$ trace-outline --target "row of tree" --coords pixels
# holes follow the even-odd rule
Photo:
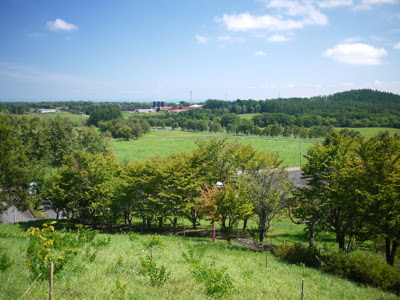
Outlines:
[[[168,218],[176,231],[179,218],[189,219],[195,229],[201,217],[220,221],[223,231],[230,237],[238,220],[246,220],[254,215],[258,223],[259,238],[262,241],[273,219],[287,204],[291,185],[286,172],[276,154],[258,151],[249,145],[243,145],[237,142],[230,143],[224,140],[197,141],[197,147],[192,153],[175,153],[165,158],[157,157],[150,158],[145,161],[132,161],[125,165],[118,164],[116,156],[106,156],[77,151],[67,157],[58,172],[50,177],[46,183],[46,187],[42,195],[46,205],[58,213],[71,218],[77,218],[97,224],[101,222],[116,224],[121,217],[130,226],[133,218],[141,218],[144,225],[150,227],[155,221],[160,227]],[[207,200],[204,190],[214,191],[216,182],[223,182],[224,188],[218,191],[219,197]],[[242,175],[238,175],[237,170],[241,170]]]
[[[150,131],[150,124],[146,120],[142,119],[132,119],[128,120],[118,119],[112,119],[114,120],[104,122],[100,121],[98,125],[100,131],[106,135],[110,135],[114,138],[118,138],[126,140],[130,140],[132,138],[137,139]]]

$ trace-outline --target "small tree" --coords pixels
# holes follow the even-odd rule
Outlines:
[[[264,152],[260,152],[248,167],[247,172],[239,177],[242,184],[242,186],[247,188],[246,192],[251,200],[252,199],[255,214],[257,217],[259,237],[260,242],[263,242],[267,232],[271,225],[272,220],[276,218],[281,211],[289,204],[289,197],[292,185],[288,177],[288,172],[282,167],[277,155],[275,154]]]

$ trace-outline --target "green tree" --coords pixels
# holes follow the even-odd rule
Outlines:
[[[309,149],[306,156],[308,162],[303,169],[303,175],[307,182],[307,187],[299,191],[299,200],[302,206],[299,213],[299,218],[304,212],[303,218],[310,220],[319,219],[320,225],[336,234],[336,240],[341,251],[350,251],[355,249],[370,236],[365,232],[365,228],[359,214],[359,197],[356,195],[354,187],[357,182],[357,178],[352,175],[352,171],[360,164],[356,154],[356,150],[359,143],[357,140],[343,136],[335,130],[333,133],[328,136],[323,144],[317,144]],[[312,235],[311,227],[309,233]]]
[[[214,186],[213,188],[206,187],[201,189],[202,197],[204,201],[202,209],[205,216],[212,221],[221,221],[221,229],[229,243],[234,233],[234,230],[240,220],[247,219],[253,214],[253,205],[250,199],[248,198],[244,188],[240,186],[240,182],[237,181],[232,183],[225,183],[224,186],[218,189]]]
[[[30,184],[35,178],[35,173],[31,162],[25,154],[25,150],[17,138],[14,129],[9,122],[4,116],[0,116],[0,197],[0,213],[6,208],[11,205],[15,205],[18,209],[25,209],[29,206],[32,199],[29,195],[29,190]]]
[[[381,138],[373,138],[363,142],[358,152],[361,159],[359,167],[354,170],[353,175],[357,177],[357,190],[362,200],[362,212],[364,221],[374,232],[374,236],[382,236],[385,241],[385,248],[386,260],[388,264],[393,265],[397,249],[400,243],[400,141],[390,136]]]
[[[259,237],[260,242],[262,243],[268,230],[271,225],[271,223],[288,204],[292,185],[288,177],[288,173],[282,165],[281,167],[281,162],[276,154],[265,152],[259,152],[254,160],[253,160],[248,164],[246,172],[240,176],[241,186],[246,188],[246,192],[249,198],[252,199],[255,214],[257,218]]]
[[[91,221],[96,225],[98,221],[105,221],[110,222],[113,217],[109,212],[110,207],[115,191],[114,179],[120,175],[120,169],[115,155],[105,156],[99,153],[92,154],[81,151],[75,151],[70,155],[66,156],[61,167],[58,171],[49,181],[52,190],[62,197],[60,199],[51,194],[48,198],[48,205],[58,208],[60,208],[59,202],[64,205],[67,216],[78,217],[86,221]]]

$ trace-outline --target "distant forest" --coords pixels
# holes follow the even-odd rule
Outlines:
[[[400,128],[400,95],[366,89],[361,90],[353,90],[334,94],[327,96],[318,96],[310,98],[293,98],[262,100],[258,101],[254,100],[238,100],[231,102],[219,100],[207,100],[204,109],[210,109],[215,115],[223,115],[227,113],[243,114],[248,113],[261,113],[264,115],[259,115],[253,118],[254,124],[263,127],[276,123],[280,124],[284,126],[292,125],[308,127],[324,125],[328,126],[330,125],[342,127],[385,127]]]
[[[162,112],[143,117],[153,126],[168,126],[186,128],[198,128],[206,126],[212,122],[214,127],[226,127],[230,124],[238,128],[240,121],[238,115],[251,113],[255,114],[250,121],[249,126],[264,128],[271,125],[278,124],[282,126],[293,126],[309,128],[315,126],[354,127],[383,127],[400,128],[400,96],[392,93],[364,89],[362,90],[353,90],[326,96],[319,96],[308,98],[296,98],[253,100],[242,100],[228,101],[209,99],[204,103],[204,107],[175,114]],[[3,109],[13,114],[24,114],[40,108],[60,108],[64,111],[80,114],[92,115],[94,111],[103,109],[113,105],[121,111],[133,111],[140,108],[150,108],[152,103],[94,103],[90,101],[58,101],[60,102],[16,103],[4,103]],[[167,103],[168,106],[172,105],[176,106],[176,103]],[[194,121],[202,121],[194,125]]]

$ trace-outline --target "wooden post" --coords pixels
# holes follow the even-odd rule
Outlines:
[[[123,232],[121,227],[121,241],[123,237]]]
[[[53,298],[53,280],[54,266],[53,262],[50,262],[50,269],[49,286],[49,300],[52,300]]]
[[[304,280],[305,280],[303,277],[302,282],[302,288],[301,299],[303,300],[304,298]]]
[[[153,258],[153,252],[151,247],[151,261]]]
[[[266,255],[266,269],[268,266],[268,252]]]

